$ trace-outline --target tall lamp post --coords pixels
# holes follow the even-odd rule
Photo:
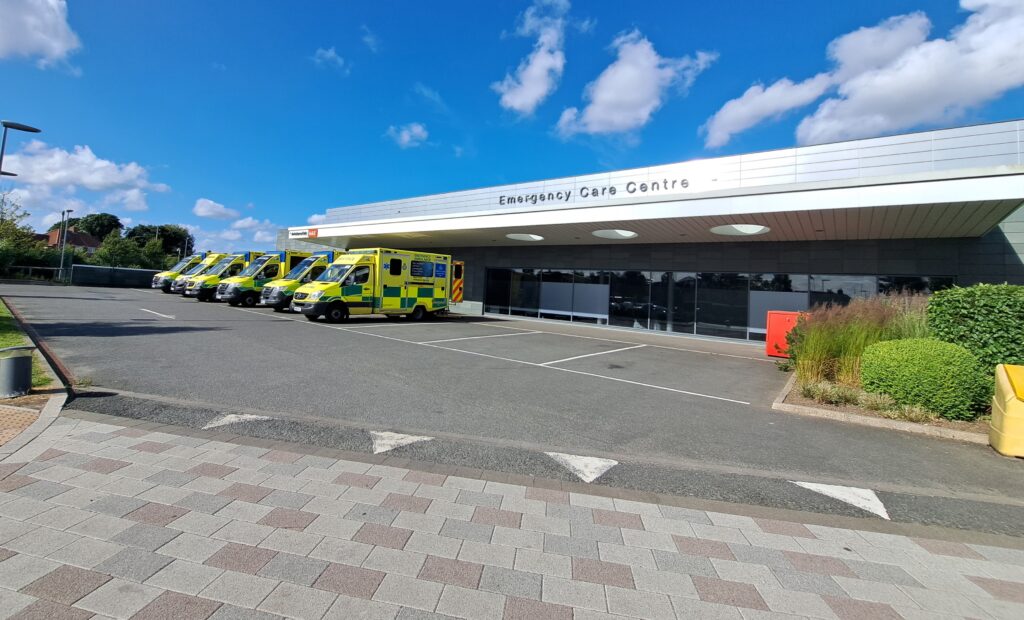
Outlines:
[[[11,129],[31,133],[40,133],[40,129],[16,122],[5,120],[1,120],[0,124],[3,127],[2,140],[0,140],[0,171],[3,171],[3,160],[6,144],[8,130]],[[14,176],[13,174],[3,173],[3,176]]]
[[[62,213],[63,232],[61,236],[61,244],[60,265],[59,278],[63,283],[64,279],[64,256],[66,244],[66,238],[70,219],[70,215],[75,209],[65,209]],[[65,218],[65,214],[68,216]]]

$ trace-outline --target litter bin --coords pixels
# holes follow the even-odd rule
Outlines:
[[[1007,456],[1024,457],[1024,366],[1006,365],[997,365],[995,373],[995,391],[993,399],[989,438],[991,446],[1000,453]]]
[[[0,398],[9,398],[25,394],[30,390],[32,383],[32,367],[34,346],[27,345],[4,348],[0,349]]]
[[[766,323],[766,355],[776,357],[789,358],[787,336],[796,325],[801,313],[788,311],[768,311]]]

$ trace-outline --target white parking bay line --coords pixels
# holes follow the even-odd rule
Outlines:
[[[175,319],[174,315],[169,315],[163,314],[150,310],[143,308],[139,308],[139,310],[159,316],[164,318],[171,319]]]
[[[647,346],[642,344],[633,346],[587,354],[552,361],[539,364],[541,366],[548,366],[552,365],[584,358],[619,352],[629,350],[641,348]]]
[[[749,406],[750,402],[735,399],[634,381],[621,378],[554,366],[543,365],[538,363],[504,357],[478,352],[448,347],[437,344],[427,344],[393,337],[380,334],[354,330],[336,325],[305,321],[285,316],[273,316],[272,318],[288,321],[298,322],[309,326],[333,329],[411,345],[423,346],[463,354],[487,358],[534,367],[569,373],[653,389],[697,397]],[[247,312],[264,316],[269,316],[259,311],[238,308],[229,309],[238,312]]]
[[[527,331],[508,334],[498,334],[478,336],[454,338],[429,341],[420,342],[420,344],[431,344],[466,340],[477,339],[492,338],[507,337],[527,335],[543,333],[539,331]]]

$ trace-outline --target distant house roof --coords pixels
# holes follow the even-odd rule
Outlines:
[[[101,241],[95,237],[87,233],[77,231],[74,227],[70,227],[67,231],[66,236],[66,244],[76,247],[95,248],[100,247]],[[36,235],[37,239],[41,240],[45,240],[49,247],[57,247],[60,241],[60,233],[59,229],[55,229],[44,234]]]

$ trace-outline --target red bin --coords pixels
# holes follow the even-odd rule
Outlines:
[[[801,313],[789,311],[767,311],[766,355],[770,356],[786,358],[790,357],[788,353],[787,336],[795,326]]]

